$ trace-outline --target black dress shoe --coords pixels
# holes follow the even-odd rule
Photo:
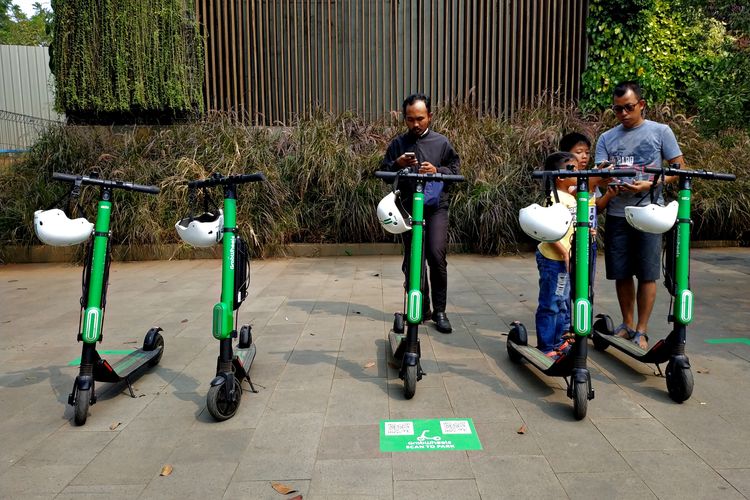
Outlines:
[[[439,332],[444,333],[452,333],[452,327],[449,321],[445,312],[435,312],[432,316],[432,320],[436,323],[436,327]]]
[[[427,309],[423,311],[422,318],[422,323],[424,323],[431,319],[432,317],[432,313],[430,309]]]

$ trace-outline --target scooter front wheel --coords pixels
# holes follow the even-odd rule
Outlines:
[[[577,382],[573,382],[573,393],[574,413],[576,420],[582,420],[587,415],[588,393],[588,383],[585,381],[581,381]]]
[[[235,390],[233,399],[228,401],[225,387],[226,381],[218,385],[211,386],[207,395],[207,407],[209,412],[214,419],[218,421],[224,421],[234,416],[240,404],[242,391],[240,383],[238,379],[234,377],[234,386]]]
[[[87,419],[90,402],[91,388],[83,390],[78,390],[74,408],[74,421],[76,425],[80,426],[84,425]]]
[[[413,398],[416,392],[416,388],[418,375],[418,365],[408,365],[405,370],[404,383],[404,395],[406,400]]]
[[[690,398],[693,392],[694,382],[693,376],[690,368],[680,367],[676,367],[674,363],[670,360],[667,366],[665,375],[668,392],[671,399],[678,403],[682,403]]]

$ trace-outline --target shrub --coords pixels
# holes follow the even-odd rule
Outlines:
[[[238,192],[240,228],[258,256],[275,254],[282,245],[298,242],[317,243],[398,242],[379,227],[374,213],[377,202],[387,191],[387,186],[373,177],[389,140],[404,129],[393,119],[366,121],[351,114],[332,115],[319,113],[288,128],[255,128],[237,124],[229,115],[214,114],[194,123],[164,127],[118,127],[60,126],[49,129],[25,157],[0,174],[0,245],[35,245],[33,211],[49,206],[66,193],[64,185],[50,181],[51,172],[91,173],[95,168],[105,177],[161,186],[160,196],[116,192],[112,243],[128,245],[180,242],[172,226],[190,211],[185,181],[220,172],[224,174],[263,171],[269,182],[242,186]],[[493,254],[516,251],[528,240],[517,225],[518,209],[542,198],[539,185],[529,177],[566,131],[579,130],[593,138],[617,122],[610,111],[584,118],[573,107],[540,105],[518,112],[511,120],[478,116],[475,109],[459,104],[436,110],[433,127],[449,137],[462,159],[462,172],[469,182],[454,186],[449,240],[475,252]],[[717,140],[703,138],[692,120],[672,113],[670,108],[649,109],[650,117],[672,125],[690,166],[738,173],[737,183],[696,183],[695,202],[696,237],[720,239],[746,239],[750,230],[750,181],[744,176],[745,160],[750,154],[750,138],[746,132],[722,133]],[[98,191],[93,187],[85,188],[81,203],[91,220]],[[217,188],[211,195],[218,204],[222,196]]]

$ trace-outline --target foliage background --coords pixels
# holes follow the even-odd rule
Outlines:
[[[159,119],[166,121],[177,115],[181,116],[201,113],[203,108],[203,63],[202,42],[194,15],[194,2],[181,0],[51,0],[54,16],[50,63],[56,79],[56,109],[71,118],[89,123]]]
[[[627,80],[638,80],[644,90],[644,96],[651,106],[669,105],[676,110],[698,118],[696,123],[704,134],[712,135],[726,129],[739,128],[750,130],[750,5],[746,2],[726,0],[591,0],[586,31],[590,42],[588,65],[582,77],[582,108],[586,111],[602,110],[611,104],[612,90],[617,83]]]
[[[52,20],[52,13],[39,3],[34,3],[34,13],[30,18],[11,0],[0,0],[0,44],[15,45],[49,45],[51,40],[50,27]]]
[[[189,213],[185,181],[204,177],[217,170],[223,174],[263,171],[268,178],[268,183],[244,185],[238,192],[240,229],[258,255],[274,255],[286,244],[298,242],[321,243],[399,242],[382,230],[375,217],[376,204],[389,188],[371,175],[377,169],[388,141],[403,130],[402,124],[390,118],[370,123],[350,114],[332,115],[320,113],[285,130],[239,126],[230,116],[214,115],[193,123],[163,127],[107,127],[71,126],[50,128],[25,158],[0,174],[0,246],[38,244],[33,234],[33,212],[48,207],[65,193],[66,186],[50,180],[52,171],[89,173],[96,168],[102,177],[159,185],[162,189],[160,196],[116,192],[113,219],[114,243],[125,245],[180,242],[173,227],[176,221]],[[480,117],[468,106],[457,105],[436,110],[433,128],[446,134],[462,157],[462,172],[469,182],[453,187],[449,240],[475,252],[490,254],[516,252],[523,243],[530,243],[517,224],[518,209],[541,199],[540,186],[530,178],[531,171],[539,167],[563,134],[576,129],[594,137],[617,122],[610,111],[585,118],[573,107],[541,105],[522,111],[509,120]],[[750,179],[742,175],[746,158],[750,156],[750,136],[743,132],[722,133],[715,139],[703,139],[693,121],[664,108],[650,111],[673,127],[690,166],[735,173],[740,177],[736,183],[695,182],[694,227],[698,239],[750,240]],[[98,190],[89,186],[80,200],[87,216],[92,221]],[[217,189],[211,196],[218,202],[222,195]]]

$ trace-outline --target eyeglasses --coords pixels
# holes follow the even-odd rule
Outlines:
[[[627,103],[629,104],[621,105],[614,105],[610,108],[617,114],[624,112],[622,111],[632,112],[634,111],[639,103]]]

